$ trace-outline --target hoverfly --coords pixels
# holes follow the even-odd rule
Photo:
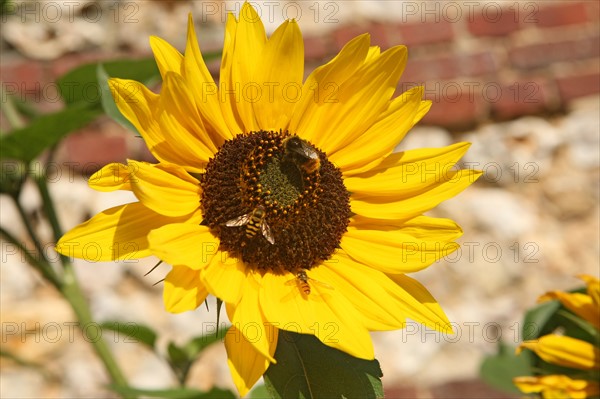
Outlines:
[[[310,283],[313,283],[324,288],[333,289],[330,285],[320,281],[313,279],[308,276],[304,270],[302,270],[296,274],[295,278],[287,282],[286,281],[286,285],[296,284],[301,293],[302,293],[306,296],[310,295],[311,289]]]
[[[246,226],[245,233],[247,238],[253,238],[258,232],[260,230],[265,239],[270,243],[274,245],[275,241],[270,229],[266,221],[266,213],[263,206],[259,205],[251,212],[230,220],[225,223],[226,226],[231,227]]]

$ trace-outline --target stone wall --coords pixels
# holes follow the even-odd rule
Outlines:
[[[485,175],[475,186],[436,209],[433,215],[455,218],[465,230],[460,251],[415,276],[431,290],[456,325],[457,336],[440,336],[411,323],[404,331],[375,333],[376,354],[382,365],[388,397],[449,397],[500,397],[475,382],[482,355],[493,352],[499,339],[516,345],[524,310],[534,305],[537,296],[550,289],[569,289],[578,285],[577,273],[599,274],[600,112],[599,4],[594,1],[493,2],[351,1],[289,2],[256,3],[270,32],[286,17],[296,17],[305,35],[306,71],[310,71],[333,56],[349,38],[368,31],[373,42],[384,49],[400,43],[409,46],[409,61],[398,92],[423,82],[434,107],[401,145],[400,149],[441,146],[464,140],[474,143],[463,164],[484,170]],[[0,73],[7,92],[29,101],[42,112],[59,109],[54,81],[70,69],[87,62],[149,55],[148,35],[158,35],[183,49],[187,12],[193,12],[204,52],[221,48],[225,12],[238,10],[242,2],[134,1],[13,1],[2,21]],[[49,374],[2,359],[1,397],[106,397],[106,377],[83,336],[68,337],[68,325],[75,320],[63,300],[25,265],[21,257],[2,249],[1,286],[3,343],[26,359],[54,366]],[[151,324],[159,330],[163,347],[170,338],[180,342],[203,331],[203,323],[214,321],[214,315],[203,310],[172,316],[163,311],[160,286],[152,286],[169,268],[159,268],[149,278],[142,275],[155,263],[154,258],[132,263],[89,264],[77,261],[76,267],[97,319]],[[132,200],[128,195],[95,193],[87,187],[86,177],[106,163],[131,159],[152,160],[141,141],[105,117],[63,140],[54,159],[61,172],[50,187],[58,202],[65,230],[107,207]],[[133,385],[158,389],[175,383],[161,360],[136,345],[113,340],[112,344]],[[231,386],[222,346],[213,348],[195,367],[191,381],[196,387]],[[3,196],[0,203],[1,223],[25,241],[26,233],[9,201]],[[31,215],[40,215],[40,200],[28,186],[21,197]],[[32,331],[36,328],[53,328],[55,322],[63,334],[55,341]],[[50,241],[50,227],[38,217],[39,232]],[[7,336],[6,332],[16,325],[17,332]],[[0,128],[8,128],[2,115]],[[218,62],[209,67],[218,72]]]

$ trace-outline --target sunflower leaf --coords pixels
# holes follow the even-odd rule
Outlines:
[[[102,108],[107,115],[116,122],[125,128],[140,135],[139,133],[133,124],[127,119],[123,115],[118,108],[111,93],[108,83],[109,76],[102,64],[98,64],[96,69],[98,83],[100,88]]]
[[[57,82],[61,95],[67,104],[84,103],[100,108],[101,96],[101,87],[98,78],[97,63],[90,63],[76,68],[63,75]],[[149,58],[134,60],[123,60],[111,61],[103,63],[103,68],[109,76],[114,76],[126,79],[131,79],[146,82],[159,76],[159,72],[154,59]]]
[[[554,316],[560,308],[560,303],[555,300],[542,303],[532,308],[525,314],[522,331],[522,337],[523,341],[536,339],[543,335],[550,333],[557,326],[556,321]]]
[[[223,329],[218,329],[213,335],[212,333],[196,337],[187,342],[182,349],[185,351],[189,359],[194,359],[208,346],[218,341],[223,340],[229,328],[225,328]]]
[[[380,398],[384,397],[382,384],[380,379],[383,375],[377,360],[369,361],[356,358],[336,349],[326,346],[312,335],[300,334],[281,330],[275,355],[277,363],[270,366],[264,376],[267,388],[274,398],[302,397],[307,398]]]
[[[514,377],[529,375],[531,374],[531,359],[530,354],[526,351],[516,356],[514,347],[507,345],[502,342],[498,342],[498,354],[486,357],[481,365],[480,372],[481,378],[490,386],[508,393],[513,393],[517,394],[522,392],[512,383]]]
[[[156,332],[149,327],[141,324],[130,322],[126,323],[114,321],[115,322],[104,322],[100,325],[102,329],[112,331],[130,338],[130,341],[123,341],[126,342],[138,342],[143,344],[152,349],[154,349],[157,338]]]
[[[26,163],[30,162],[42,153],[46,149],[56,144],[64,137],[68,134],[86,125],[100,115],[99,111],[91,108],[85,104],[78,104],[66,108],[57,112],[40,116],[32,121],[28,126],[20,129],[14,130],[0,138],[0,145],[2,149],[0,159],[17,159]]]

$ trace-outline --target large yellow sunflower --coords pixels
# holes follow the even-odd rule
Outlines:
[[[241,395],[247,392],[273,361],[279,329],[316,335],[323,343],[364,359],[375,358],[369,331],[403,328],[407,317],[441,331],[451,331],[446,316],[430,293],[419,283],[405,274],[423,269],[458,247],[454,241],[463,231],[451,220],[422,216],[427,211],[474,183],[481,172],[453,168],[470,145],[461,143],[442,148],[392,153],[394,147],[428,110],[431,102],[422,100],[423,89],[418,87],[392,98],[408,57],[404,45],[381,52],[364,33],[349,42],[334,59],[313,71],[303,83],[303,40],[296,21],[285,21],[269,38],[256,11],[246,2],[237,20],[232,14],[227,20],[219,84],[215,83],[202,58],[190,16],[185,56],[156,36],[150,42],[164,82],[158,95],[138,82],[118,79],[109,82],[119,109],[137,127],[159,164],[129,161],[127,165],[109,164],[90,178],[90,187],[102,191],[131,190],[139,201],[106,210],[68,232],[56,246],[66,256],[106,261],[154,255],[173,266],[163,285],[166,310],[180,312],[197,308],[210,293],[224,301],[233,326],[225,340],[230,369]]]

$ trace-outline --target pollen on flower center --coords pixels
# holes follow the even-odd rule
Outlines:
[[[200,180],[202,191],[201,203],[204,215],[203,224],[209,226],[220,240],[222,250],[227,251],[229,255],[241,258],[249,267],[259,271],[280,274],[287,272],[296,273],[303,269],[309,269],[328,259],[339,245],[340,240],[347,227],[350,215],[349,194],[343,183],[341,172],[329,161],[324,153],[299,137],[286,132],[261,131],[238,135],[234,139],[226,141],[209,163]]]

